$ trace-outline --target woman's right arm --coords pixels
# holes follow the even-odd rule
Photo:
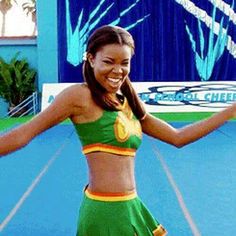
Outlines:
[[[23,147],[31,141],[34,137],[53,126],[76,114],[74,113],[79,111],[76,109],[75,100],[75,96],[79,93],[78,89],[78,85],[74,85],[64,90],[57,96],[52,104],[46,109],[40,113],[28,122],[0,136],[0,157]]]

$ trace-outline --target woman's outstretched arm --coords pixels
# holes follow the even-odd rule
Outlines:
[[[23,147],[31,141],[34,137],[53,126],[72,116],[74,113],[75,107],[74,100],[75,92],[77,93],[79,91],[75,91],[75,87],[71,86],[63,91],[57,96],[52,104],[46,109],[40,113],[28,122],[0,136],[0,157]]]
[[[234,104],[208,118],[181,128],[177,129],[173,127],[167,123],[149,114],[141,122],[143,132],[153,137],[173,145],[177,147],[181,147],[197,140],[210,133],[221,126],[227,121],[235,117],[236,113],[236,104]]]

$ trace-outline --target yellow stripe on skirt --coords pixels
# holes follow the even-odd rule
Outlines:
[[[92,192],[85,188],[84,197],[80,209],[79,219],[78,223],[77,236],[93,236],[97,235],[102,236],[162,236],[168,235],[166,231],[159,222],[155,219],[147,208],[137,195],[136,191],[127,193],[102,193]]]

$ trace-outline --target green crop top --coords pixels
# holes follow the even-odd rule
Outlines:
[[[86,154],[94,152],[104,152],[127,156],[135,156],[136,151],[141,144],[142,132],[141,126],[139,121],[134,115],[125,98],[121,110],[117,111],[109,111],[105,110],[100,118],[96,120],[96,121],[78,124],[74,124],[78,135],[83,147],[82,152]]]

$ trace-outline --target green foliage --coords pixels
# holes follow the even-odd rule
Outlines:
[[[17,59],[19,53],[17,53],[11,60],[8,64],[4,59],[0,57],[0,97],[2,97],[5,101],[9,103],[10,106],[16,106],[28,97],[36,90],[35,87],[36,72],[34,69],[30,68],[29,64],[26,59],[20,59],[22,60]]]

